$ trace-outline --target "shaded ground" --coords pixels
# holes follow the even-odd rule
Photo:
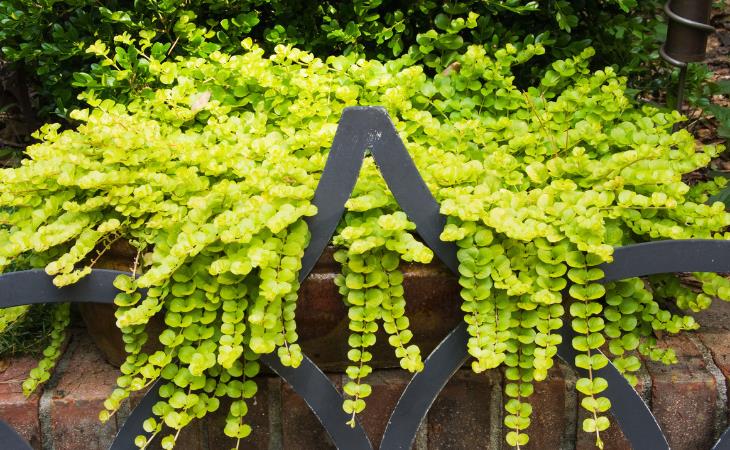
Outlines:
[[[730,0],[725,0],[723,9],[717,11],[713,16],[712,23],[717,29],[717,33],[711,36],[708,43],[708,65],[713,72],[713,80],[726,80],[730,81]],[[730,151],[726,150],[723,156],[714,162],[714,169],[723,173],[727,176],[730,176]],[[722,96],[713,96],[712,102],[721,106],[730,107],[730,96],[726,95]],[[714,128],[715,134],[712,133],[713,127],[709,127],[709,139],[717,139],[716,128]],[[705,137],[701,135],[697,135],[704,141]],[[717,120],[712,124],[717,127]]]
[[[715,73],[717,79],[730,79],[730,0],[726,0],[723,9],[717,9],[712,18],[712,25],[716,27],[717,31],[714,35],[711,35],[708,41],[708,54],[707,61],[708,65]],[[724,103],[728,104],[728,99],[726,98]]]
[[[730,83],[730,0],[725,0],[717,2],[712,15],[711,24],[716,28],[716,32],[709,36],[705,62],[711,74],[709,83]],[[719,136],[718,129],[721,125],[720,121],[707,110],[689,105],[685,102],[683,113],[688,117],[688,121],[683,125],[703,144],[720,144],[730,147],[727,137]],[[730,177],[730,151],[726,150],[707,167],[682,177],[685,181],[691,184],[720,176]],[[730,98],[727,94],[709,95],[706,99],[713,104],[721,107],[730,108]],[[662,94],[660,98],[646,100],[653,101],[664,104],[666,100]],[[691,83],[688,83],[688,91],[692,90]],[[726,117],[725,127],[730,126]],[[730,114],[729,109],[726,115]],[[721,7],[716,6],[721,3]]]
[[[724,8],[715,10],[711,23],[716,28],[717,32],[709,37],[706,62],[708,67],[713,73],[711,80],[715,81],[730,80],[730,0],[724,0]],[[698,120],[695,126],[691,121],[691,131],[705,143],[720,143],[724,140],[717,136],[717,130],[718,122],[714,118],[702,117],[701,111],[695,110],[690,115]],[[712,103],[726,107],[730,107],[730,98],[726,95],[715,95],[710,98]]]

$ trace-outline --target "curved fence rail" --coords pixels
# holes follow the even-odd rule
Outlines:
[[[417,227],[417,232],[446,266],[454,272],[459,271],[455,245],[438,239],[446,220],[439,213],[439,207],[417,170],[386,111],[379,107],[351,107],[344,110],[328,159],[313,200],[319,214],[307,219],[312,238],[304,254],[300,281],[307,276],[333,235],[354,187],[367,150],[371,153],[385,180],[400,206]],[[387,450],[410,448],[420,424],[443,387],[468,358],[466,324],[461,324],[454,329],[425,360],[423,371],[415,375],[404,391],[389,420],[380,447]],[[616,248],[613,263],[603,265],[606,281],[658,273],[695,271],[708,272],[730,272],[730,241],[687,240],[651,242]],[[274,355],[264,355],[261,360],[286,381],[301,395],[318,418],[337,447],[344,450],[365,450],[373,448],[361,425],[351,428],[345,423],[349,418],[341,408],[343,398],[332,383],[306,355],[298,368],[283,367]],[[53,285],[50,277],[40,270],[23,271],[0,275],[0,307],[39,303],[78,302],[112,303],[118,291],[112,285],[113,279],[122,272],[97,269],[73,286],[58,288]],[[605,395],[611,400],[613,413],[633,447],[638,450],[669,449],[665,436],[647,405],[614,366],[610,364],[597,373],[610,383]],[[151,415],[152,407],[158,400],[159,380],[148,392],[123,425],[110,450],[135,450],[134,437],[143,433],[142,422]],[[30,448],[8,425],[0,421],[0,441],[6,450],[24,450]],[[557,355],[574,368],[575,353],[570,344],[572,329],[567,323],[562,330],[563,340]],[[721,437],[714,449],[730,449],[730,430]]]
[[[0,420],[0,442],[2,442],[3,446],[9,450],[32,450],[31,446],[23,440],[23,438],[19,436],[11,426],[4,422],[5,421]]]

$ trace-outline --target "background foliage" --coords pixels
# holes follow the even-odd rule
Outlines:
[[[86,0],[2,0],[0,4],[0,59],[10,62],[31,79],[37,107],[44,121],[52,114],[67,117],[69,110],[79,105],[76,95],[84,89],[104,90],[106,97],[118,99],[153,82],[146,72],[147,61],[129,46],[129,39],[135,39],[151,47],[151,57],[204,56],[216,50],[231,53],[240,52],[240,40],[250,36],[268,52],[279,44],[291,44],[320,56],[353,52],[384,61],[405,54],[414,62],[420,61],[436,70],[442,70],[470,44],[484,44],[491,52],[509,42],[519,46],[532,42],[548,43],[547,54],[516,74],[525,82],[534,81],[551,61],[573,55],[591,44],[596,50],[595,67],[613,64],[623,72],[641,75],[640,89],[647,89],[654,68],[649,63],[656,54],[658,40],[663,38],[659,1],[611,0],[554,0],[532,1],[519,0],[403,1],[384,2],[380,0],[334,1],[249,0],[234,2],[223,0],[194,0],[187,2],[149,0],[97,2]],[[110,61],[100,63],[87,49],[97,41],[110,49]],[[121,66],[127,73],[110,72],[108,65]]]

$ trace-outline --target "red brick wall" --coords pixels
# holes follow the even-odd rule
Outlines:
[[[20,385],[35,361],[26,357],[0,363],[0,418],[12,424],[36,449],[59,450],[101,450],[107,448],[131,407],[125,407],[104,427],[96,419],[106,396],[114,386],[118,370],[107,363],[84,329],[79,327],[73,333],[55,374],[41,393],[25,400]],[[717,301],[711,310],[698,316],[703,331],[679,337],[666,337],[662,341],[677,348],[678,364],[670,367],[648,362],[640,375],[639,391],[652,408],[674,450],[709,450],[728,423],[727,379],[730,375],[730,305]],[[502,424],[502,388],[504,380],[499,370],[477,375],[462,369],[447,385],[422,425],[414,446],[418,450],[447,449],[507,449]],[[346,311],[332,281],[335,268],[330,255],[325,254],[300,291],[297,315],[299,332],[305,352],[328,373],[337,386],[342,386],[346,347]],[[326,433],[300,397],[276,377],[261,377],[259,391],[247,417],[253,427],[252,436],[243,442],[241,449],[272,449],[303,450],[332,448]],[[559,364],[544,382],[538,383],[532,401],[535,410],[528,449],[594,449],[592,437],[578,430],[584,417],[578,408],[579,399],[574,389],[575,375],[568,367]],[[444,268],[434,265],[406,267],[404,284],[412,328],[425,356],[461,319],[457,285]],[[378,368],[371,377],[373,393],[360,420],[374,444],[379,443],[389,415],[410,377],[405,371],[390,368],[398,364],[386,343],[375,347],[373,365]],[[217,414],[191,426],[182,433],[178,448],[182,450],[211,450],[228,449],[236,445],[222,434],[225,406]],[[630,448],[616,425],[603,435],[607,450]],[[118,261],[109,267],[124,269],[124,262]]]
[[[11,360],[0,376],[0,417],[13,425],[37,449],[72,450],[99,450],[107,448],[129,409],[123,410],[105,426],[98,424],[96,417],[104,399],[113,386],[118,370],[106,363],[83,329],[76,329],[55,375],[43,391],[27,400],[22,396],[20,384],[35,362],[27,357]],[[648,362],[640,378],[639,391],[650,404],[675,450],[708,450],[727,425],[726,375],[730,375],[730,305],[718,304],[700,318],[704,325],[703,331],[689,336],[664,338],[677,349],[679,363],[671,368]],[[462,369],[448,384],[434,405],[419,433],[414,449],[507,449],[503,440],[501,394],[503,378],[498,370],[479,376]],[[319,449],[332,448],[325,433],[300,397],[276,377],[261,377],[259,390],[248,416],[254,429],[252,436],[240,447],[246,449]],[[576,430],[584,417],[577,409],[578,399],[573,389],[575,377],[567,367],[559,365],[547,380],[538,384],[532,402],[536,410],[530,430],[531,444],[528,449],[593,449],[592,437]],[[409,379],[409,375],[397,369],[379,369],[372,374],[373,393],[361,421],[373,443],[379,442],[390,412]],[[214,450],[231,448],[233,442],[223,436],[221,431],[225,413],[221,412],[183,432],[179,449]],[[618,427],[614,427],[605,434],[606,449],[629,449]],[[330,372],[331,379],[340,386],[344,375]]]

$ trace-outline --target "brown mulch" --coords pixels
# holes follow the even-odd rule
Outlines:
[[[707,51],[706,64],[712,72],[711,81],[730,80],[730,0],[725,0],[722,7],[713,9],[711,24],[716,28],[716,32],[709,36]],[[683,111],[689,118],[687,129],[694,134],[702,144],[722,144],[728,147],[728,140],[717,135],[718,122],[714,117],[706,115],[702,110],[696,108]],[[687,176],[687,181],[699,181],[722,174],[730,174],[730,151],[726,151],[712,162],[709,167]],[[713,103],[721,106],[730,107],[730,96],[724,95],[715,95],[710,99]]]
[[[730,80],[730,0],[725,0],[723,8],[714,8],[711,24],[716,28],[716,33],[709,36],[708,41],[706,64],[713,73],[711,81]],[[716,123],[705,123],[693,130],[696,136],[705,143],[716,143],[719,141],[716,132]],[[730,106],[730,97],[721,95],[716,95],[711,98],[712,102],[721,106]]]

